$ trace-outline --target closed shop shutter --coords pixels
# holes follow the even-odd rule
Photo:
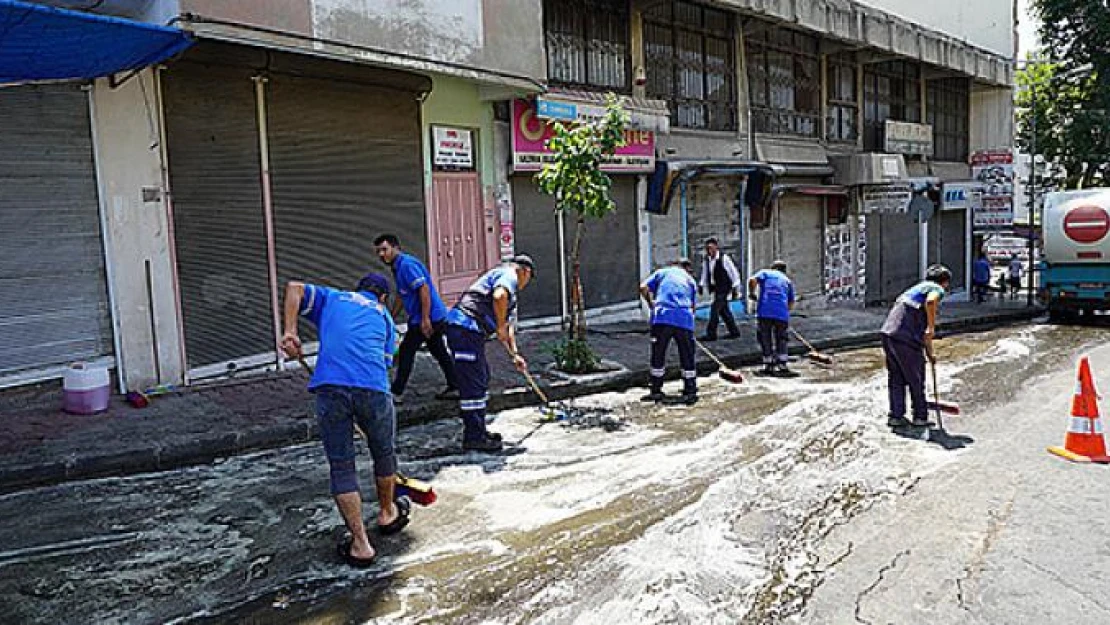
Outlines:
[[[705,241],[710,238],[718,239],[720,249],[731,257],[738,268],[742,268],[745,260],[740,244],[740,213],[735,203],[735,198],[738,182],[734,180],[726,181],[702,181],[692,185],[689,190],[688,238],[689,254],[695,265],[695,275],[700,276],[704,259]]]
[[[0,289],[0,343],[4,352],[0,362],[0,375],[44,369],[82,360],[93,360],[111,355],[113,351],[87,93],[74,84],[0,89]]]
[[[950,269],[953,275],[950,289],[966,289],[966,277],[967,249],[966,245],[967,231],[966,222],[967,214],[964,210],[941,211],[929,222],[929,263],[942,263]]]
[[[873,214],[867,215],[867,300],[868,304],[892,303],[903,291],[919,281],[919,265],[920,235],[919,226],[911,214]]]
[[[796,292],[804,298],[816,298],[822,296],[824,284],[823,261],[824,237],[824,214],[822,198],[788,194],[780,198],[778,216],[780,221],[777,225],[780,248],[780,258],[787,263],[787,272],[794,281]]]
[[[514,234],[516,252],[529,254],[536,264],[536,276],[533,282],[520,293],[519,316],[523,319],[533,319],[561,315],[561,302],[557,220],[551,198],[540,193],[531,174],[520,174],[512,177],[512,187],[514,207]]]

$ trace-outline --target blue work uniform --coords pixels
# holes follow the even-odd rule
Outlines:
[[[757,303],[757,338],[761,348],[763,363],[769,370],[776,364],[781,368],[785,367],[789,360],[788,350],[790,309],[795,300],[795,290],[793,282],[783,272],[772,269],[765,269],[756,273],[753,277],[758,286],[759,297]]]
[[[318,327],[319,347],[315,369],[308,387],[316,396],[317,415],[322,441],[329,462],[332,495],[359,491],[355,465],[354,426],[364,432],[373,459],[375,476],[388,477],[396,473],[397,463],[394,444],[395,432],[395,413],[389,390],[388,369],[391,365],[396,332],[392,318],[374,294],[367,292],[347,292],[307,283],[298,313]]]
[[[882,341],[888,375],[888,389],[891,419],[904,418],[906,410],[906,391],[908,387],[912,403],[914,420],[919,422],[927,420],[928,412],[925,394],[925,368],[924,341],[928,324],[926,302],[942,300],[946,294],[944,288],[932,281],[923,281],[902,293],[889,313],[881,329]]]
[[[972,278],[973,294],[976,302],[984,302],[986,298],[991,276],[991,264],[988,259],[981,257],[974,262],[972,272]]]
[[[447,315],[447,310],[425,265],[413,256],[402,252],[394,260],[391,266],[397,290],[402,301],[407,318],[410,325],[419,325],[422,318],[422,309],[420,297],[420,291],[423,286],[428,285],[431,303],[430,319],[433,324],[443,321]]]
[[[464,292],[456,305],[447,315],[447,340],[453,354],[455,375],[460,397],[460,411],[464,426],[464,444],[484,441],[488,434],[485,423],[490,373],[485,351],[485,344],[488,337],[497,331],[497,322],[493,304],[493,295],[497,289],[504,288],[509,295],[508,322],[515,323],[519,287],[515,265],[503,264],[485,273]]]
[[[651,366],[650,387],[653,394],[661,393],[663,381],[666,373],[666,354],[670,341],[674,340],[678,348],[685,396],[695,396],[697,391],[694,335],[695,321],[693,309],[697,294],[697,284],[684,268],[672,266],[660,269],[653,273],[641,284],[653,294],[654,306],[651,312]]]
[[[426,345],[442,371],[449,390],[457,388],[453,363],[446,344],[445,331],[446,308],[425,265],[409,254],[400,253],[391,264],[395,284],[407,315],[408,328],[398,350],[396,374],[391,389],[394,396],[399,397],[403,394],[414,366],[416,354],[421,346]],[[431,336],[425,336],[421,328],[423,313],[419,292],[425,286],[429,289],[430,309],[429,317],[434,329]]]

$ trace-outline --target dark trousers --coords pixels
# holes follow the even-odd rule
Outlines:
[[[464,442],[479,442],[485,440],[487,433],[485,421],[488,398],[488,392],[490,373],[485,351],[486,336],[459,326],[448,324],[446,331],[447,341],[454,357],[454,369],[460,397],[460,413],[464,426]]]
[[[425,337],[418,323],[410,321],[409,326],[400,345],[397,360],[397,369],[391,390],[393,395],[398,396],[403,394],[414,365],[415,357],[420,347],[425,344],[443,372],[448,388],[453,389],[457,388],[453,363],[451,355],[448,351],[445,338],[446,322],[441,322],[434,325],[432,337]]]
[[[908,387],[912,405],[914,419],[923,420],[928,418],[925,389],[925,359],[923,347],[896,340],[884,335],[882,339],[882,343],[888,375],[888,388],[891,418],[904,418],[906,411],[906,390]]]
[[[697,375],[695,361],[695,353],[694,331],[665,324],[653,324],[651,328],[651,369],[650,388],[653,393],[661,392],[666,369],[666,355],[669,344],[673,338],[677,346],[682,371],[683,387],[683,394],[688,395],[694,395],[697,391]]]
[[[777,363],[784,366],[789,362],[788,349],[788,322],[780,320],[758,317],[757,336],[761,348],[763,363],[769,367]]]
[[[972,288],[973,294],[973,298],[976,303],[982,303],[986,301],[988,289],[989,289],[989,283],[973,282]]]
[[[710,311],[710,315],[706,329],[706,337],[713,338],[717,337],[717,332],[720,321],[723,320],[731,336],[739,334],[738,328],[730,307],[729,296],[729,292],[723,293],[715,292]]]

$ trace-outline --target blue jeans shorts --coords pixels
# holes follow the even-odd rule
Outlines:
[[[384,392],[346,386],[324,385],[315,389],[317,417],[323,446],[330,466],[331,491],[333,495],[359,491],[355,460],[356,454],[354,435],[356,426],[365,435],[373,461],[375,478],[389,477],[397,472],[395,446],[396,418],[391,394]]]

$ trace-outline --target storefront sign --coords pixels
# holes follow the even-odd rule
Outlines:
[[[861,211],[865,213],[907,213],[912,199],[912,192],[909,185],[901,184],[892,184],[890,185],[867,185],[860,187],[860,201]]]
[[[974,211],[973,228],[976,232],[1011,228],[1013,224],[1013,205],[1014,179],[1013,152],[1007,149],[974,152],[971,159],[973,179],[983,187],[981,206]]]
[[[433,166],[454,169],[474,169],[473,134],[471,130],[441,126],[433,126]]]
[[[500,228],[499,237],[499,251],[502,258],[511,257],[515,252],[515,234],[514,221],[515,217],[510,188],[507,184],[500,184],[495,191],[495,201],[498,211]]]
[[[976,182],[945,182],[942,187],[941,211],[958,210],[981,210],[982,204],[983,185]]]
[[[536,116],[540,119],[565,122],[592,121],[603,119],[607,112],[605,105],[586,102],[582,102],[567,98],[557,99],[550,95],[536,96],[535,102]],[[665,132],[669,132],[669,114],[664,110],[658,113],[633,109],[625,107],[630,127],[635,129]]]
[[[535,107],[530,101],[516,100],[513,104],[513,130],[512,137],[513,169],[517,172],[539,171],[543,165],[554,162],[553,155],[546,144],[553,135],[552,126],[537,117]],[[653,132],[645,130],[626,130],[625,135],[626,145],[618,148],[613,156],[606,160],[600,169],[610,173],[652,173],[655,168],[655,138]]]
[[[931,125],[888,120],[885,124],[885,140],[884,151],[892,153],[932,156],[933,152],[933,130]]]

